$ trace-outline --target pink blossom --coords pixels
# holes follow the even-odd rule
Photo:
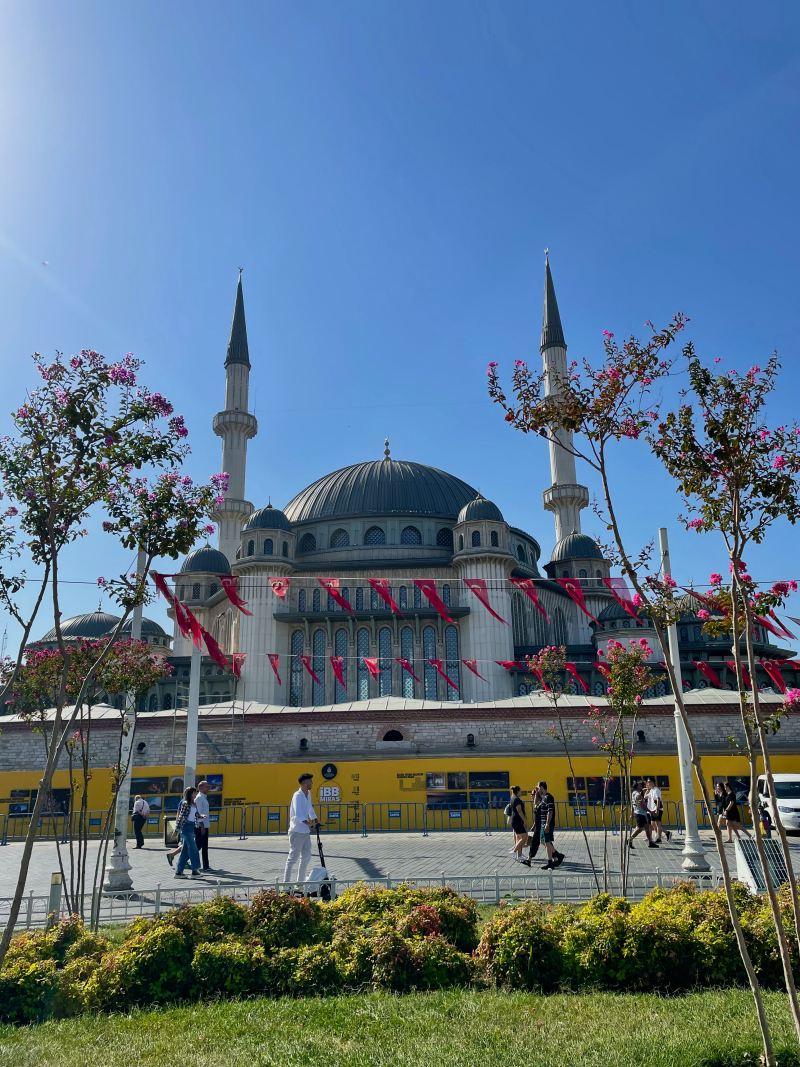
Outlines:
[[[704,528],[704,521],[700,518],[695,518],[688,522],[687,525],[688,528],[701,532]]]
[[[769,431],[763,428],[758,434],[759,439],[762,441],[769,439],[770,435]]]
[[[717,364],[721,362],[721,357],[715,357],[714,359],[714,363]]]
[[[642,598],[639,593],[634,593],[631,599],[633,605],[638,608],[642,606],[643,602]]]
[[[203,530],[206,534],[213,535],[215,531],[215,527],[211,524],[203,526]]]
[[[613,338],[614,334],[610,331],[606,329],[605,328],[602,332],[604,338],[609,339]]]
[[[711,585],[720,585],[722,581],[722,575],[716,572],[712,572],[709,579]]]
[[[676,588],[677,583],[671,576],[667,575],[664,578],[663,583],[666,588],[671,589]]]
[[[786,708],[790,710],[797,710],[800,705],[800,689],[796,688],[787,688],[784,698]]]
[[[708,620],[711,616],[709,611],[705,609],[701,609],[697,611],[697,617],[704,621]]]
[[[774,458],[772,462],[772,466],[774,469],[781,470],[785,467],[786,463],[784,455],[779,454]]]
[[[487,366],[487,376],[493,376],[497,367],[499,364],[495,361],[490,361]]]

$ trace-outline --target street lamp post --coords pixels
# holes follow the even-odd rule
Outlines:
[[[201,651],[194,643],[192,646],[186,728],[184,775],[184,788],[195,785],[197,761],[199,704],[201,657]]]
[[[689,740],[678,706],[677,695],[674,695],[674,711],[677,751],[680,775],[685,828],[682,868],[687,871],[703,872],[710,869],[709,864],[704,855],[702,842],[699,835],[694,796],[693,772],[691,763]],[[677,626],[674,620],[668,627],[669,648],[674,670],[676,687],[682,695],[682,678]],[[659,528],[659,539],[662,573],[664,577],[671,576],[671,568],[667,532],[666,528]]]

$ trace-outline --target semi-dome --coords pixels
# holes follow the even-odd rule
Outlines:
[[[559,540],[554,548],[550,562],[561,562],[576,559],[603,559],[600,548],[593,538],[585,534],[574,532]]]
[[[632,618],[617,601],[613,601],[604,607],[598,616],[598,621],[602,623],[628,619]],[[650,620],[648,615],[640,613],[639,618],[645,623],[649,624]]]
[[[478,495],[464,506],[459,513],[457,523],[472,521],[484,520],[500,522],[504,521],[503,516],[499,508],[492,502]]]
[[[343,468],[320,478],[296,495],[283,510],[292,524],[335,518],[376,515],[401,515],[430,516],[454,520],[464,506],[478,495],[477,490],[455,476],[441,470],[415,462],[385,458]]]
[[[94,612],[75,616],[62,621],[61,630],[63,638],[68,641],[99,639],[110,634],[120,621],[120,617],[110,613],[99,610]],[[142,636],[145,640],[149,637],[169,638],[167,634],[159,624],[147,618],[142,619]],[[56,631],[54,626],[38,640],[37,644],[51,643],[57,641]],[[128,638],[131,632],[132,620],[128,620],[121,630],[121,634]]]
[[[230,564],[226,556],[219,550],[207,545],[190,553],[185,559],[181,567],[181,573],[202,573],[225,574],[230,573]]]
[[[268,504],[267,506],[253,512],[243,529],[245,531],[257,529],[274,529],[286,531],[291,531],[291,524],[283,511]]]

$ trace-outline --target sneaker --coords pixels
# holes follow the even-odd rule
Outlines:
[[[659,846],[657,843],[653,842],[649,842],[648,845],[649,848],[658,848]]]
[[[550,861],[547,862],[547,863],[543,865],[542,870],[550,870],[554,869],[554,864]]]
[[[671,831],[665,829],[664,833],[666,837],[668,842],[671,841],[672,833]]]
[[[204,872],[212,872],[213,868],[212,868],[208,866],[202,868],[203,873]]]
[[[200,877],[202,876],[200,868],[195,870],[192,870],[191,875],[191,877]]]
[[[168,864],[172,867],[174,863],[174,855],[170,853],[166,853],[166,857]]]
[[[554,867],[560,866],[563,862],[565,858],[565,855],[560,853],[556,853],[554,859]]]
[[[635,848],[634,847],[634,845],[633,841],[629,841],[628,843],[628,847],[631,849]]]
[[[181,872],[176,871],[174,875],[174,878],[181,878],[181,879],[185,877],[185,875]]]
[[[521,863],[525,865],[530,868],[531,866],[531,860],[529,859],[521,859]]]

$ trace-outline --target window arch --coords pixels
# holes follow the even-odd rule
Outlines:
[[[599,569],[598,571],[597,569],[595,577],[598,579],[602,579],[602,573]]]
[[[266,555],[270,555],[270,556],[274,554],[274,543],[271,538],[267,538],[264,542],[263,547],[263,554]]]
[[[413,654],[414,650],[413,639],[413,630],[409,625],[402,628],[400,635],[400,651],[401,657],[413,664]],[[401,674],[401,695],[405,698],[410,699],[414,697],[414,679],[407,671],[403,670]]]
[[[344,686],[337,680],[334,681],[334,703],[339,703],[346,700],[348,695],[346,685],[348,677],[348,665],[347,661],[348,639],[347,631],[344,627],[337,629],[334,638],[334,654],[338,657],[342,657],[342,673],[345,680]]]
[[[421,592],[418,586],[415,585],[413,592],[413,609],[420,609],[422,604],[421,597]]]
[[[363,662],[363,657],[369,655],[369,632],[366,628],[362,628],[357,631],[356,640],[356,648],[358,660],[357,667],[357,696],[358,700],[364,700],[369,699],[369,675],[366,667]]]
[[[404,741],[403,734],[397,730],[393,729],[387,731],[383,736],[382,740],[392,742]]]
[[[401,531],[400,542],[403,545],[422,545],[422,538],[419,529],[413,526],[407,526]]]
[[[158,698],[156,694],[152,694],[149,698],[149,711],[153,712],[158,710]]]
[[[451,529],[447,528],[441,528],[437,531],[436,538],[436,546],[452,549],[453,547],[453,534]]]
[[[438,696],[437,673],[434,667],[429,664],[428,660],[436,657],[436,632],[433,626],[428,626],[423,629],[423,655],[425,660],[424,673],[424,698],[436,700]]]
[[[379,608],[379,598],[377,593],[375,589],[371,587],[370,590],[370,611],[377,611]]]
[[[342,528],[338,528],[331,533],[330,542],[330,548],[342,548],[350,546],[350,540],[348,532]]]
[[[451,588],[449,584],[445,583],[442,587],[442,599],[443,603],[447,606],[451,606]]]
[[[288,557],[289,551],[288,545],[288,541],[282,541],[282,554],[284,557]]]
[[[391,695],[392,687],[392,639],[391,630],[387,627],[382,627],[378,634],[378,647],[380,674],[378,681],[378,691],[380,696],[386,696]]]
[[[588,579],[588,574],[586,569],[580,569],[579,572],[579,579],[584,580]]]
[[[359,587],[356,590],[356,611],[363,611],[364,607],[364,592],[363,588]]]
[[[316,550],[316,537],[311,533],[305,533],[300,540],[298,548],[298,552],[303,553],[308,553]]]
[[[518,544],[516,549],[517,557],[521,562],[526,562],[526,556],[524,547],[520,544]]]
[[[303,690],[303,667],[298,657],[303,653],[304,641],[302,630],[294,630],[290,642],[291,661],[290,672],[290,706],[302,706]]]
[[[200,599],[201,593],[201,584],[197,583],[192,586],[192,599],[196,600]]]
[[[248,541],[247,550],[247,556],[253,556],[255,551],[255,543],[252,539]]]
[[[460,551],[462,551],[464,547],[464,539],[462,534],[459,534],[458,543],[459,552]]]
[[[401,586],[399,589],[399,596],[398,605],[402,610],[407,609],[408,605],[408,591],[406,586]]]
[[[481,535],[479,530],[473,530],[471,536],[471,547],[481,547]]]
[[[301,589],[298,594],[298,609],[301,613],[306,611],[306,604],[307,594],[305,589]]]
[[[492,530],[490,534],[490,541],[491,547],[499,547],[499,536],[497,530]]]
[[[325,641],[325,632],[321,627],[314,631],[312,641],[312,667],[320,681],[312,680],[312,704],[317,706],[325,703],[325,666],[324,659],[326,639]]]
[[[321,596],[319,588],[313,590],[312,599],[312,612],[319,612],[321,609]]]
[[[445,683],[447,692],[445,698],[449,700],[460,700],[460,670],[458,628],[453,625],[445,626],[444,637],[446,668],[446,673],[458,688],[453,688]]]
[[[387,542],[385,532],[381,527],[375,526],[368,528],[364,536],[364,546],[374,546],[383,545]]]
[[[171,710],[173,705],[172,693],[166,693],[164,697],[163,704],[163,710]]]

